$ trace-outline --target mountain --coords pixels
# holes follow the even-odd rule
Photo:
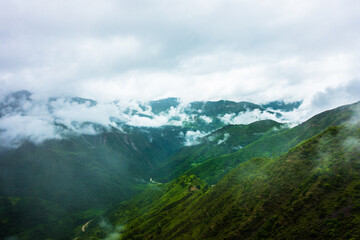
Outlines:
[[[262,120],[247,125],[243,124],[237,125],[228,125],[200,139],[199,140],[199,144],[191,146],[186,146],[169,157],[156,171],[153,175],[160,181],[168,181],[169,179],[173,179],[179,176],[183,173],[199,165],[209,159],[219,156],[236,152],[250,144],[265,136],[276,134],[287,129],[286,125],[270,120]]]
[[[171,108],[175,108],[179,106],[180,104],[180,99],[176,98],[165,98],[167,99],[162,99],[154,101],[150,101],[149,104],[151,108],[151,110],[154,114],[158,114],[162,112],[166,112],[170,110]],[[144,104],[143,107],[146,108],[146,104]]]
[[[154,168],[169,155],[183,146],[182,140],[179,136],[178,127],[168,127],[147,129],[143,128],[129,128],[121,132],[115,129],[111,132],[95,135],[74,136],[68,139],[58,140],[50,140],[38,145],[28,142],[18,148],[7,151],[0,154],[0,196],[16,199],[21,203],[30,198],[33,202],[38,201],[39,208],[47,206],[44,210],[53,206],[57,209],[62,209],[62,218],[72,214],[72,224],[82,218],[84,212],[91,210],[95,215],[112,205],[120,201],[126,200],[142,189],[151,177],[150,170]],[[47,224],[47,218],[27,217],[40,224]],[[37,231],[29,233],[24,239],[34,239],[38,235]],[[46,237],[54,237],[55,233],[48,229]],[[16,228],[12,234],[21,233],[20,228]],[[63,235],[55,235],[59,237]]]
[[[153,168],[170,154],[182,146],[182,139],[172,132],[179,130],[175,127],[166,127],[159,129],[144,129],[130,128],[128,133],[120,132],[116,130],[98,135],[84,135],[68,139],[47,141],[40,145],[35,145],[29,142],[16,149],[1,153],[1,165],[0,176],[1,182],[6,183],[1,189],[1,194],[7,196],[28,196],[45,198],[66,205],[73,206],[77,204],[83,207],[94,205],[100,192],[86,192],[97,189],[105,194],[109,202],[115,201],[114,194],[119,191],[130,191],[129,186],[143,182],[150,177],[149,170]],[[66,192],[68,196],[66,200],[60,196],[65,197]],[[77,199],[78,194],[82,196]],[[51,189],[58,189],[52,192]],[[148,141],[151,136],[152,141]]]
[[[83,232],[81,227],[89,221],[89,234],[100,221],[107,228],[105,232],[117,234],[116,227],[107,224],[107,218],[116,210],[121,219],[115,216],[111,218],[111,223],[117,222],[126,225],[132,217],[128,213],[134,214],[139,217],[155,207],[159,210],[167,203],[174,205],[184,197],[199,196],[204,194],[227,174],[239,165],[255,157],[275,157],[287,152],[290,148],[332,126],[336,126],[350,119],[358,103],[322,113],[294,128],[288,127],[281,113],[293,107],[291,104],[279,105],[282,110],[273,107],[245,102],[220,101],[214,102],[195,102],[184,105],[180,99],[172,98],[147,102],[134,102],[128,105],[123,105],[119,102],[103,103],[83,98],[50,98],[45,103],[33,99],[31,93],[24,91],[7,96],[0,105],[0,211],[1,225],[0,238],[15,237],[22,239],[68,239]],[[262,120],[267,117],[280,121]],[[98,234],[105,234],[103,228]],[[104,222],[99,220],[106,215]]]
[[[114,231],[106,231],[98,225],[92,224],[81,239],[98,239],[116,235],[122,239],[358,239],[360,235],[360,158],[360,125],[342,125],[330,128],[291,149],[285,154],[275,158],[254,158],[239,165],[212,188],[193,175],[184,175],[166,185],[149,186],[149,190],[128,203],[124,203],[104,216]],[[153,201],[140,201],[151,194],[155,196]]]
[[[203,152],[214,149],[210,156],[236,151],[239,146],[249,143],[261,135],[251,135],[259,129],[238,125],[231,125],[209,136],[217,142],[225,141],[214,148],[198,143],[198,136],[204,136],[228,124],[218,119],[224,114],[236,115],[242,111],[249,111],[250,107],[264,110],[259,105],[247,103],[237,103],[228,101],[208,102],[198,102],[180,107],[180,100],[175,98],[139,103],[131,107],[122,107],[111,103],[102,105],[94,100],[76,97],[66,98],[53,97],[44,102],[35,101],[27,90],[8,95],[0,105],[0,136],[1,140],[0,163],[0,194],[2,207],[0,213],[4,230],[0,232],[1,238],[15,235],[23,239],[45,238],[68,239],[72,233],[69,229],[73,229],[83,221],[97,216],[113,205],[130,198],[144,189],[152,178],[172,164],[178,165],[168,158],[174,154],[180,155],[189,150],[181,150],[186,145],[203,147]],[[163,126],[148,127],[133,123],[136,120],[156,121],[164,116],[168,119]],[[111,110],[111,115],[101,116],[102,121],[97,121],[99,117],[89,116],[96,121],[87,121],[87,110],[93,115],[98,111],[103,114],[105,108],[105,115]],[[263,121],[264,128],[269,129],[281,125],[273,121]],[[188,165],[174,167],[176,177],[184,171],[188,169]],[[38,131],[32,121],[38,122],[41,129],[45,125],[45,132]],[[13,121],[19,125],[10,131],[6,127]],[[181,124],[171,124],[172,119],[176,122],[178,118]],[[216,124],[210,125],[210,116]],[[227,134],[234,134],[226,139]],[[65,117],[73,117],[70,121]],[[102,124],[107,121],[110,125]],[[51,134],[47,136],[49,128]],[[60,228],[54,228],[55,224]]]
[[[299,108],[302,103],[302,101],[298,101],[289,103],[287,103],[283,101],[274,101],[264,104],[260,105],[264,108],[269,108],[275,110],[281,110],[287,112],[293,111],[295,109]]]
[[[0,227],[1,239],[48,239],[52,238],[59,239],[71,239],[74,226],[80,224],[79,217],[74,215],[59,205],[52,202],[41,199],[29,197],[20,198],[6,197],[0,197]],[[83,217],[90,217],[83,213]]]
[[[265,135],[257,140],[236,152],[227,155],[214,157],[207,160],[189,170],[187,173],[196,175],[210,184],[214,184],[218,181],[228,172],[236,167],[237,165],[254,157],[269,157],[278,156],[288,151],[290,148],[332,126],[336,126],[350,120],[359,106],[360,102],[344,106],[318,114],[307,121],[297,126],[280,132],[276,134],[269,135]]]
[[[195,131],[204,135],[229,124],[245,124],[260,120],[270,119],[282,122],[290,121],[281,114],[295,107],[296,103],[283,103],[278,106],[276,111],[257,104],[247,102],[219,101],[196,102],[184,103],[178,98],[170,98],[145,102],[123,102],[119,101],[107,102],[98,102],[91,99],[76,97],[51,97],[46,100],[35,99],[29,91],[19,91],[7,95],[0,103],[0,148],[18,147],[27,139],[37,142],[42,142],[49,139],[60,138],[65,138],[69,135],[90,134],[94,135],[111,129],[111,127],[121,129],[125,125],[140,127],[157,127],[166,125],[181,126],[189,131]],[[15,122],[19,124],[19,128],[15,128],[10,124]],[[34,126],[38,128],[43,131],[35,131]]]
[[[30,98],[32,94],[30,92],[23,90],[24,91],[20,91],[12,93],[6,96],[5,97],[0,103],[0,118],[10,113],[18,112],[23,113],[26,111],[23,108],[24,103],[31,100]]]

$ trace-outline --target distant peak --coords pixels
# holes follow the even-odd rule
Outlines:
[[[15,99],[19,100],[20,99],[25,99],[29,100],[31,95],[32,95],[32,93],[26,90],[20,90],[22,91],[18,91],[10,93],[6,96],[6,98],[7,100],[12,98]]]
[[[272,101],[265,104],[260,105],[265,108],[270,108],[274,110],[281,110],[287,112],[293,111],[294,109],[298,109],[303,102],[301,101],[289,102],[287,103],[283,101],[278,101],[280,100],[276,101]]]

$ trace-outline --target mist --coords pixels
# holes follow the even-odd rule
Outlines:
[[[360,239],[360,233],[356,227],[360,224],[356,199],[359,194],[360,52],[360,0],[283,0],[261,1],[239,0],[202,0],[142,1],[118,0],[96,1],[91,0],[53,1],[0,0],[0,76],[0,238],[9,239],[150,239],[259,238],[274,239],[289,238]]]
[[[155,128],[165,126],[182,126],[194,124],[198,124],[209,125],[214,124],[218,121],[225,125],[230,124],[248,124],[255,121],[267,119],[271,119],[276,121],[295,125],[304,120],[302,114],[294,114],[294,112],[302,112],[302,105],[290,112],[278,110],[268,109],[264,109],[258,106],[261,109],[248,109],[244,112],[235,113],[212,116],[202,112],[193,110],[190,103],[177,98],[176,106],[171,106],[165,109],[153,110],[151,105],[152,101],[120,101],[102,102],[90,99],[86,99],[75,97],[53,97],[46,100],[36,99],[30,92],[24,91],[8,94],[1,104],[0,113],[0,138],[1,146],[5,148],[12,148],[20,146],[25,141],[30,141],[37,144],[50,139],[62,139],[70,136],[83,134],[94,135],[114,129],[122,131],[124,125],[136,127],[150,127]],[[183,133],[184,145],[188,146],[198,144],[198,139],[210,133],[210,132],[204,129],[190,130]]]

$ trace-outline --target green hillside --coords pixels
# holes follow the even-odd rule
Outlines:
[[[178,137],[179,129],[172,127],[154,129],[127,129],[127,133],[116,131],[108,132],[94,136],[88,135],[76,136],[62,140],[51,140],[37,146],[29,142],[16,149],[1,153],[0,158],[0,197],[24,200],[29,198],[39,202],[38,210],[57,212],[61,208],[64,217],[71,217],[71,221],[63,222],[68,229],[72,229],[82,222],[84,214],[86,218],[95,216],[117,203],[128,199],[143,189],[151,176],[149,170],[153,169],[171,154],[183,145],[182,140]],[[29,218],[33,225],[27,229],[23,227],[12,228],[7,231],[0,231],[0,238],[9,236],[9,233],[23,235],[23,239],[33,239],[42,231],[42,235],[51,236],[57,239],[67,239],[66,235],[57,231],[53,228],[45,228],[40,226],[47,226],[53,224],[53,215],[49,213],[48,217],[39,218],[35,216]],[[18,215],[3,210],[0,214],[0,219],[8,219],[7,225],[17,225],[21,210]],[[152,141],[148,141],[151,135]]]
[[[172,210],[172,208],[180,208],[184,207],[183,203],[187,204],[189,200],[194,200],[209,190],[208,185],[195,176],[190,176],[184,175],[169,183],[163,184],[159,183],[149,184],[144,191],[130,200],[122,203],[109,210],[100,217],[94,218],[93,220],[84,233],[80,231],[77,232],[79,239],[104,239],[116,236],[112,239],[117,239],[127,223],[130,222],[135,225],[141,225],[145,226],[152,231],[156,231],[158,227],[166,224],[170,219],[162,213],[165,211]],[[142,239],[143,237],[142,233],[136,230],[131,233],[133,239]]]
[[[240,191],[242,185],[254,193],[249,194],[255,199],[263,193],[258,189],[251,190],[251,183],[238,183],[230,181],[231,176],[241,168],[248,169],[241,174],[245,176],[247,172],[257,171],[254,177],[268,171],[276,173],[277,165],[283,157],[277,158],[302,142],[309,143],[328,152],[324,156],[337,156],[335,148],[342,150],[336,145],[317,146],[315,140],[306,141],[332,126],[338,126],[348,121],[360,103],[356,103],[321,113],[315,116],[297,127],[291,128],[271,120],[258,121],[247,125],[229,125],[215,131],[199,140],[199,144],[184,147],[185,134],[192,126],[166,126],[155,128],[135,127],[124,125],[122,129],[101,130],[99,135],[70,135],[61,140],[49,140],[39,144],[26,142],[17,148],[0,152],[0,217],[2,226],[0,238],[15,237],[22,239],[68,239],[73,236],[78,236],[84,239],[118,238],[121,233],[125,239],[164,238],[169,240],[178,236],[182,239],[203,239],[224,236],[239,238],[233,230],[223,226],[232,225],[227,219],[219,230],[216,226],[228,216],[222,215],[221,206],[236,201],[230,198],[229,191]],[[358,129],[351,131],[344,127],[335,127],[316,137],[331,142],[335,139],[348,138],[353,139],[355,146]],[[184,220],[188,224],[192,222],[192,216],[198,216],[198,221],[204,217],[196,208],[201,206],[210,214],[207,220],[215,221],[212,235],[197,222],[186,232],[182,227]],[[213,103],[198,103],[198,110],[212,112],[211,107],[224,107],[225,111],[233,111],[241,105],[246,110],[248,103],[234,104],[225,100]],[[249,239],[254,237],[260,229],[250,229]],[[169,106],[155,103],[156,107],[165,109]],[[309,160],[320,156],[309,153]],[[217,198],[226,200],[226,204],[222,202],[216,202]],[[270,175],[271,180],[283,177]],[[247,213],[249,217],[257,205]],[[281,180],[284,184],[292,179]],[[299,149],[289,151],[286,156]],[[86,222],[87,230],[83,232]],[[256,166],[251,169],[245,166]],[[178,100],[173,99],[171,105]],[[350,147],[352,152],[356,147]],[[333,186],[331,180],[328,185]]]
[[[155,201],[150,204],[145,214],[141,212],[125,225],[121,222],[123,228],[115,230],[116,234],[121,234],[122,239],[358,239],[360,235],[360,136],[360,126],[333,127],[293,148],[286,154],[276,158],[255,158],[241,164],[227,175],[215,186],[206,191],[207,187],[194,176],[183,176],[169,184],[163,190],[162,197],[157,197]],[[116,227],[119,222],[114,221],[116,214],[108,213],[109,218]],[[188,184],[183,184],[183,191],[178,191],[177,183],[181,183],[185,179]],[[88,236],[82,236],[85,240],[95,231],[89,229]],[[98,233],[102,230],[95,227]],[[196,185],[200,187],[191,188]]]
[[[181,138],[177,140],[176,135],[171,130],[152,132],[153,143],[149,141],[147,132],[140,130],[133,130],[131,134],[115,131],[94,136],[88,135],[57,141],[58,140],[48,141],[40,145],[29,143],[23,145],[19,148],[1,154],[1,164],[0,177],[1,183],[5,183],[1,188],[1,195],[19,197],[37,197],[57,202],[69,209],[76,210],[111,203],[128,198],[134,190],[134,185],[141,183],[151,177],[148,170],[153,168],[170,154],[182,146]]]
[[[262,120],[246,125],[242,124],[238,125],[228,125],[216,131],[201,139],[200,144],[186,147],[175,153],[165,161],[163,165],[156,169],[155,176],[161,181],[167,181],[175,178],[192,168],[211,158],[225,154],[233,153],[245,147],[251,143],[265,136],[273,135],[285,130],[286,126],[271,120]]]
[[[210,184],[214,184],[220,180],[225,174],[235,168],[239,164],[252,158],[257,157],[274,157],[286,152],[292,147],[322,131],[331,126],[336,126],[349,120],[360,103],[360,102],[344,106],[318,114],[307,121],[293,128],[271,135],[266,135],[234,153],[216,157],[209,159],[189,170],[186,174],[194,174]]]
[[[71,238],[74,227],[82,222],[80,216],[76,217],[60,206],[49,201],[36,198],[14,198],[0,197],[0,231],[2,238],[5,237],[17,236],[18,237],[13,239],[50,239],[57,236],[62,236],[63,239],[69,239]]]

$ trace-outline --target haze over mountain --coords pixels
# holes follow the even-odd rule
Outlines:
[[[261,105],[245,102],[220,101],[212,102],[195,102],[185,103],[176,98],[171,98],[154,101],[144,102],[134,101],[126,103],[115,101],[104,103],[99,103],[95,100],[76,97],[67,98],[61,97],[52,97],[45,101],[37,101],[32,98],[32,94],[27,91],[19,91],[6,96],[4,101],[0,103],[0,147],[18,147],[24,140],[40,143],[48,139],[60,139],[70,135],[88,134],[93,135],[109,131],[113,128],[124,132],[124,125],[141,127],[181,126],[187,128],[181,132],[185,145],[196,143],[197,138],[204,136],[217,129],[228,124],[245,124],[264,119],[270,119],[294,125],[299,122],[300,113],[295,119],[294,114],[301,105],[301,102],[286,103],[282,101],[276,101]]]
[[[13,240],[52,239],[56,240],[192,239],[360,239],[360,129],[360,0],[282,0],[262,1],[240,0],[177,0],[167,1],[95,0],[52,1],[0,0],[0,127],[0,239]]]
[[[71,3],[58,1],[54,3],[44,0],[33,2],[18,0],[2,0],[0,4],[0,21],[8,23],[0,25],[0,98],[4,98],[8,93],[26,89],[33,93],[35,98],[46,100],[51,96],[88,98],[103,102],[108,102],[118,99],[125,101],[132,100],[148,101],[173,97],[181,98],[187,102],[228,100],[261,103],[282,100],[288,102],[301,101],[314,111],[311,116],[324,110],[357,101],[359,89],[360,26],[359,5],[358,0],[318,0],[306,2],[300,0],[263,2],[219,0],[172,1],[172,5],[163,1],[144,1],[138,2],[110,0],[104,2],[77,0]]]
[[[179,177],[194,174],[209,184],[216,184],[227,173],[243,162],[257,156],[277,156],[290,148],[325,129],[357,118],[358,103],[322,113],[296,127],[289,128],[288,124],[283,124],[270,120],[257,121],[247,125],[229,125],[221,121],[212,126],[208,121],[196,121],[186,122],[180,125],[166,125],[159,127],[138,127],[125,124],[111,128],[91,123],[87,123],[100,131],[88,133],[72,132],[58,139],[49,139],[35,144],[30,140],[20,143],[19,147],[3,149],[0,155],[1,216],[4,221],[1,233],[4,237],[14,235],[22,239],[43,238],[67,239],[77,232],[76,227],[92,219],[98,219],[105,211],[109,211],[120,202],[131,199],[137,194],[145,194],[146,199],[140,201],[155,201],[157,195],[147,195],[147,188],[158,181],[167,182]],[[199,113],[199,105],[207,117],[229,114],[248,110],[244,106],[256,106],[255,110],[269,111],[260,106],[248,103],[221,102],[193,103],[183,112]],[[191,147],[186,136],[188,132],[194,132],[194,129],[204,129],[213,133],[198,139],[192,139],[193,143]],[[153,110],[148,112],[160,111],[177,102],[173,99],[153,102]],[[85,99],[76,98],[69,101],[95,106],[96,103]],[[288,106],[281,104],[284,108],[284,113],[295,105]],[[65,125],[57,124],[61,130],[68,129]],[[23,112],[14,103],[11,108]],[[100,224],[101,220],[97,220],[93,223]],[[225,106],[232,106],[229,111]],[[121,232],[118,228],[117,234]]]
[[[171,176],[168,180],[174,179],[166,184],[151,182],[146,190],[129,201],[121,203],[90,223],[89,231],[78,235],[82,239],[100,239],[104,238],[125,239],[257,239],[274,237],[278,239],[301,239],[305,234],[308,238],[321,239],[334,238],[336,239],[360,237],[358,216],[360,216],[358,183],[359,177],[359,103],[321,113],[295,128],[267,132],[257,139],[232,153],[224,155],[224,150],[214,148],[213,141],[219,144],[215,137],[222,132],[204,138],[202,144],[192,147],[187,147],[170,157],[167,171],[162,171],[159,176],[168,176],[168,171],[179,172]],[[230,141],[238,143],[247,139],[243,134],[246,128],[261,132],[261,126],[267,126],[257,121],[257,125],[234,128],[234,126],[226,127],[220,130],[239,138]],[[207,155],[207,159],[199,160],[198,157]],[[184,170],[184,162],[189,167]],[[231,148],[231,143],[225,143]],[[214,158],[217,154],[222,155]]]

